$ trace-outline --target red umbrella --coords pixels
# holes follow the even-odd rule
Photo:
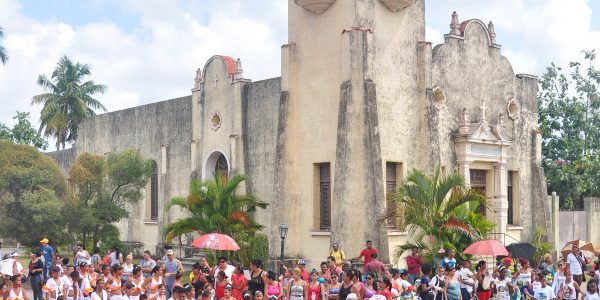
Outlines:
[[[206,234],[199,237],[190,244],[195,247],[216,250],[223,250],[236,251],[240,249],[239,245],[229,236],[227,235],[216,233],[212,233],[210,234]]]
[[[484,240],[472,244],[463,251],[464,254],[479,255],[505,256],[508,256],[508,251],[499,241],[495,240]]]

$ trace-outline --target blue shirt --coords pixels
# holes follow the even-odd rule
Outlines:
[[[52,263],[53,259],[53,255],[54,251],[52,247],[49,245],[45,245],[47,246],[43,246],[39,249],[41,250],[45,260],[46,265],[47,264]]]
[[[447,256],[442,262],[442,266],[445,268],[455,268],[456,266],[456,260],[454,258],[450,259]]]

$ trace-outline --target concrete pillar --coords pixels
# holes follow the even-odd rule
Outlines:
[[[559,210],[559,197],[556,192],[552,192],[551,196],[548,196],[552,209],[551,208],[552,214],[552,227],[553,243],[553,247],[557,252],[560,251],[560,238],[559,231],[560,227]]]
[[[586,226],[587,232],[586,241],[591,242],[593,242],[594,238],[593,218],[595,211],[595,198],[587,197],[588,198],[584,198],[584,209],[586,213]]]
[[[505,163],[495,163],[494,166],[494,197],[493,201],[492,206],[494,213],[494,220],[497,228],[497,232],[502,234],[495,236],[500,237],[500,241],[504,244],[505,235],[508,221],[508,210],[507,187],[507,179],[508,175]]]
[[[458,162],[459,168],[459,172],[463,175],[465,179],[465,183],[466,187],[470,187],[470,162],[466,161],[460,161],[462,162]]]

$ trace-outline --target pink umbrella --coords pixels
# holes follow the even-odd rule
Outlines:
[[[463,251],[464,254],[479,255],[505,256],[508,256],[508,251],[499,241],[495,240],[484,240],[472,244]]]
[[[230,237],[227,235],[216,233],[212,233],[210,234],[206,234],[199,237],[190,244],[195,247],[216,250],[223,250],[236,251],[240,249],[239,245]]]

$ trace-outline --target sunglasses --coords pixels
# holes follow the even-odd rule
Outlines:
[[[369,277],[365,278],[368,280],[373,280],[373,278]]]

